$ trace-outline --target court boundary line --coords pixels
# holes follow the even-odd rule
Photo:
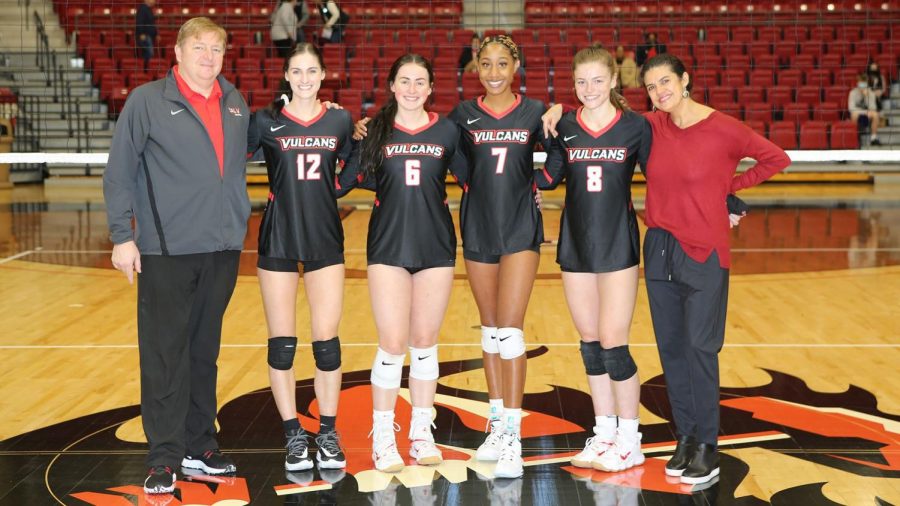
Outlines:
[[[829,247],[825,248],[732,248],[730,251],[734,253],[778,253],[785,252],[789,253],[806,252],[810,253],[831,252],[900,252],[900,247],[876,247],[872,248],[852,247],[844,248]],[[0,259],[0,264],[14,260],[20,257],[37,253],[56,254],[111,254],[113,249],[103,250],[52,250],[40,248],[24,251],[14,255]],[[345,254],[362,254],[366,253],[366,249],[352,248],[344,251]],[[541,247],[557,247],[557,241],[550,241],[542,244]],[[241,254],[253,254],[258,253],[258,250],[241,250]],[[458,246],[456,251],[462,251],[462,247]]]
[[[725,343],[723,348],[798,348],[802,349],[833,348],[837,349],[848,348],[867,348],[871,349],[900,348],[900,343],[768,343]],[[0,345],[0,350],[24,350],[57,349],[61,350],[72,349],[138,349],[138,344],[122,344],[100,345],[85,344],[83,345]],[[222,344],[221,348],[235,349],[250,348],[267,348],[267,343],[239,343],[237,344]],[[526,346],[563,347],[574,347],[579,346],[578,341],[569,343],[526,343]],[[439,343],[439,347],[474,348],[482,348],[481,343]],[[379,343],[342,343],[341,348],[352,347],[362,348],[377,347]],[[650,348],[657,348],[657,343],[630,343],[629,347]],[[297,343],[297,347],[311,348],[311,343]]]
[[[27,250],[22,252],[0,259],[0,265],[22,258],[30,255],[36,251],[34,250]]]

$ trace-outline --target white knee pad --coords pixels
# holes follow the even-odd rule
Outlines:
[[[416,348],[410,347],[410,366],[409,377],[421,380],[437,380],[439,376],[438,345],[427,348]]]
[[[497,354],[499,351],[498,345],[496,337],[498,328],[494,327],[481,326],[481,339],[483,351],[487,353]]]
[[[497,329],[497,345],[502,359],[513,359],[525,354],[524,332],[520,328],[505,327]]]
[[[386,389],[392,389],[399,388],[401,383],[402,370],[405,358],[405,355],[394,355],[387,352],[379,347],[377,351],[371,371],[370,381],[375,386]]]

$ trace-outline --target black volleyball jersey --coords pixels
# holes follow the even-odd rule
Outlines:
[[[261,146],[267,163],[270,192],[260,227],[258,250],[260,255],[293,260],[312,261],[333,258],[343,252],[343,230],[336,202],[336,166],[347,160],[352,150],[352,121],[348,111],[324,109],[318,116],[306,122],[292,116],[284,110],[274,119],[269,112],[259,111],[252,116],[248,136],[248,152],[253,153]]]
[[[533,155],[535,142],[542,142],[547,150],[550,146],[543,134],[541,117],[547,109],[542,102],[518,95],[513,106],[506,111],[496,113],[485,106],[481,97],[460,103],[450,115],[463,132],[461,142],[469,167],[468,184],[462,198],[460,213],[460,222],[464,249],[477,253],[500,255],[538,248],[543,239],[542,215],[534,200],[534,168]]]
[[[561,218],[557,260],[564,270],[580,272],[606,272],[624,269],[639,264],[639,233],[631,196],[631,185],[636,163],[645,168],[652,141],[652,134],[648,121],[632,111],[619,111],[611,123],[601,131],[592,131],[581,120],[582,108],[564,115],[557,126],[558,137],[553,140],[544,171],[535,177],[540,189],[554,188],[564,176],[566,180],[566,200]]]
[[[456,234],[448,206],[445,180],[448,169],[462,184],[465,180],[465,161],[458,149],[459,133],[456,124],[431,112],[428,124],[414,131],[408,130],[396,124],[390,137],[383,148],[384,161],[374,175],[374,186],[370,182],[372,177],[360,177],[360,152],[364,141],[359,145],[345,171],[341,174],[339,187],[345,188],[361,182],[367,187],[374,187],[376,197],[369,224],[367,242],[367,260],[369,264],[382,264],[411,268],[424,268],[454,265],[456,256]]]

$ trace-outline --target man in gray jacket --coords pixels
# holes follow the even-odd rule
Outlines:
[[[132,282],[135,270],[138,274],[138,334],[141,376],[141,406],[143,426],[150,448],[146,463],[150,469],[144,485],[145,493],[169,493],[174,491],[177,466],[201,470],[208,474],[235,473],[234,461],[220,452],[215,436],[217,364],[223,316],[236,283],[239,260],[250,210],[245,173],[249,108],[238,91],[220,75],[226,44],[226,31],[207,18],[195,18],[186,22],[179,31],[175,51],[178,64],[164,78],[133,89],[117,122],[104,179],[104,193],[113,248],[112,264]]]

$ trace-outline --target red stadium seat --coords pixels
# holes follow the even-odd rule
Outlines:
[[[810,119],[810,109],[808,104],[803,103],[792,102],[784,105],[782,114],[783,120],[798,124],[802,124]]]
[[[800,131],[800,149],[828,149],[829,147],[827,136],[827,124],[822,121],[809,121],[801,124]]]
[[[780,26],[762,26],[757,29],[756,40],[769,43],[780,42],[782,39],[782,30]]]
[[[623,90],[623,95],[628,102],[630,107],[637,112],[644,112],[649,110],[649,98],[643,88],[627,88]]]
[[[335,100],[345,109],[349,112],[354,119],[360,117],[362,113],[363,99],[363,93],[361,90],[347,89],[339,89],[335,96]]]
[[[769,131],[769,139],[774,143],[783,149],[790,150],[797,149],[798,144],[797,139],[797,133],[796,126],[793,122],[785,121],[777,121],[770,124]]]
[[[779,71],[776,75],[778,85],[796,88],[800,87],[803,83],[803,71],[799,69],[794,68],[792,69],[786,69]]]
[[[826,87],[832,85],[832,71],[829,69],[824,69],[821,68],[817,69],[811,69],[806,72],[806,83],[809,85],[813,85],[819,87]]]
[[[856,122],[850,121],[843,121],[832,124],[831,139],[831,149],[859,149],[859,136]]]
[[[764,68],[765,69],[757,68],[750,72],[748,82],[750,86],[765,88],[772,86],[774,83],[774,69]]]
[[[744,122],[747,126],[760,135],[764,137],[766,136],[766,123],[762,121],[754,120],[745,120]]]
[[[746,86],[737,89],[738,101],[746,107],[750,107],[751,105],[764,103],[764,96],[762,88],[754,86]]]
[[[813,120],[822,121],[833,123],[839,121],[846,107],[837,102],[829,102],[821,102],[813,107]]]
[[[733,66],[729,65],[730,68],[723,71],[721,77],[722,86],[741,87],[747,84],[747,77],[746,66],[742,68],[738,65]]]
[[[772,86],[767,91],[767,102],[777,108],[781,108],[788,103],[793,101],[793,89],[787,86]]]
[[[818,86],[808,85],[799,87],[796,94],[796,102],[814,106],[820,103],[822,99],[822,89]]]

